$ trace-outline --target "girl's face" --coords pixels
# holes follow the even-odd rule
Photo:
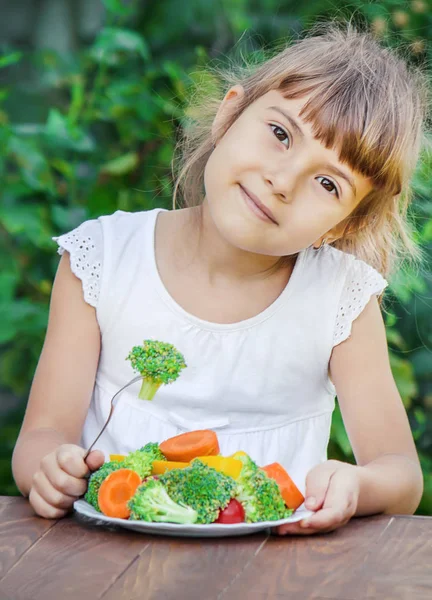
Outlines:
[[[250,252],[278,257],[292,255],[326,237],[336,239],[337,225],[345,219],[372,188],[369,180],[339,161],[337,152],[326,148],[322,143],[313,137],[311,124],[303,122],[298,115],[307,98],[285,99],[279,91],[272,90],[261,97],[247,108],[221,138],[207,163],[204,176],[207,205],[213,222],[220,235],[232,246]],[[243,88],[235,86],[223,102],[215,121],[226,118],[226,113],[241,99]]]

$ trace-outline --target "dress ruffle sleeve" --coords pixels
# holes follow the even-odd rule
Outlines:
[[[349,269],[341,296],[335,324],[333,343],[334,346],[344,341],[351,335],[352,323],[361,313],[373,295],[380,295],[384,289],[388,286],[388,282],[382,277],[378,271],[363,261],[355,258]]]
[[[93,307],[97,307],[99,296],[102,271],[103,237],[101,223],[97,220],[90,220],[84,222],[78,227],[60,236],[51,238],[58,244],[58,254],[62,255],[65,251],[69,251],[71,269],[75,276],[79,278],[82,282],[84,300]]]

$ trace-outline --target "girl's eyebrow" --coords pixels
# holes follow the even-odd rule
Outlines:
[[[351,188],[355,196],[357,196],[357,192],[354,180],[349,174],[341,170],[334,165],[328,163],[322,166],[328,170],[339,176],[345,180]],[[296,120],[284,110],[277,106],[271,106],[267,108],[275,111],[280,113],[291,125],[300,137],[304,138],[305,134],[298,124]]]
[[[294,118],[281,108],[277,106],[270,106],[269,109],[274,110],[278,112],[283,115],[286,119],[292,126],[300,137],[305,137],[304,133]]]

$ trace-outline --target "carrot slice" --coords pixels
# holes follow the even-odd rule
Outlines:
[[[281,492],[281,494],[288,508],[295,510],[304,503],[304,497],[283,467],[278,463],[276,462],[260,468],[266,472],[267,476],[273,479],[277,482]]]
[[[169,461],[189,462],[194,458],[201,456],[217,455],[220,452],[218,440],[216,433],[211,430],[197,430],[195,431],[187,432],[173,437],[166,440],[159,445],[161,451]]]
[[[141,483],[141,478],[137,472],[130,469],[119,469],[110,474],[102,483],[99,489],[98,496],[98,502],[101,512],[105,515],[110,517],[127,519],[130,515],[130,511],[127,504],[134,494],[136,490]]]

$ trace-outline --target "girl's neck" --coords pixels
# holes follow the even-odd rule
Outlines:
[[[230,245],[219,233],[210,215],[208,204],[205,200],[201,206],[174,211],[175,216],[180,219],[183,226],[175,227],[174,252],[174,256],[178,257],[180,268],[186,264],[190,267],[206,274],[210,283],[223,282],[231,283],[237,281],[254,281],[266,279],[278,272],[279,257],[267,256],[248,252]],[[293,265],[282,269],[278,276],[284,278],[290,274]]]

